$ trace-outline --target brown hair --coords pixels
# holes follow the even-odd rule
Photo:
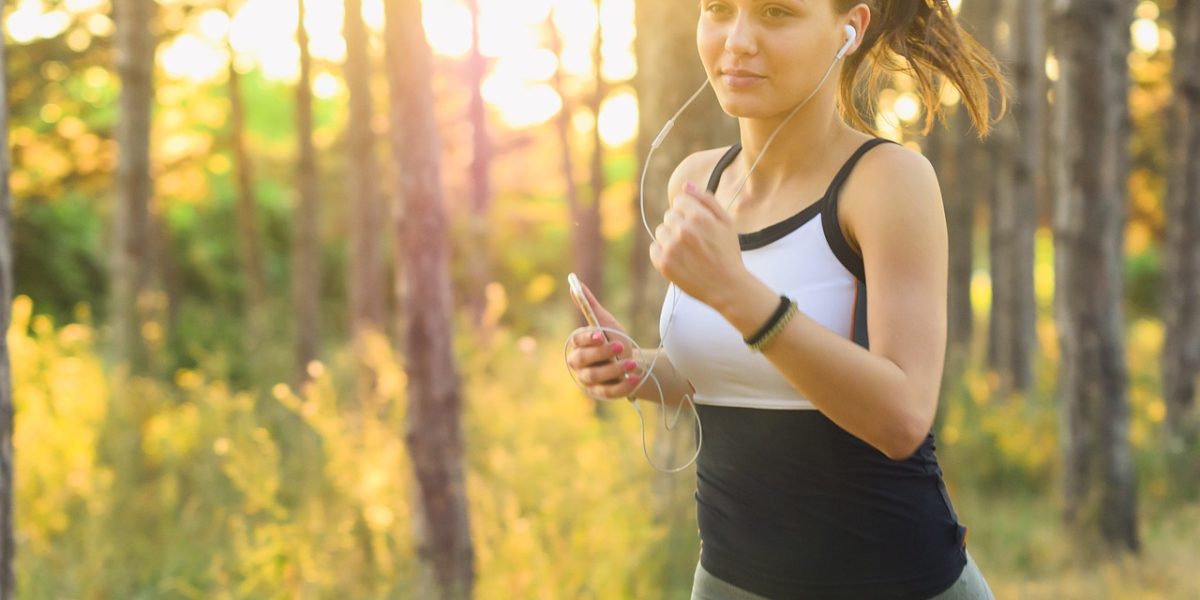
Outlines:
[[[860,47],[847,57],[840,84],[840,109],[852,124],[873,134],[877,133],[872,121],[877,109],[876,102],[887,73],[907,72],[917,83],[917,94],[925,108],[924,134],[932,129],[935,118],[944,117],[940,97],[941,82],[947,81],[959,91],[970,118],[981,138],[989,133],[992,123],[1003,115],[1007,108],[1009,85],[996,58],[960,26],[947,0],[833,0],[835,9],[843,13],[861,2],[870,8],[871,19]],[[990,114],[989,79],[996,83],[1001,110],[994,121]],[[865,71],[859,68],[865,61],[869,64]]]

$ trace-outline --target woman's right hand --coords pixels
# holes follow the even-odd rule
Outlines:
[[[606,334],[590,326],[577,329],[570,336],[568,345],[567,364],[589,395],[598,398],[615,399],[628,397],[641,380],[636,370],[638,366],[628,342],[628,336],[611,336],[606,341]],[[625,334],[624,328],[595,298],[587,286],[582,285],[584,292],[601,326]]]

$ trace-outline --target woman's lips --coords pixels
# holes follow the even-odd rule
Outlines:
[[[733,71],[723,71],[721,75],[722,80],[727,87],[738,89],[751,87],[765,80],[764,76],[752,72],[732,70]]]

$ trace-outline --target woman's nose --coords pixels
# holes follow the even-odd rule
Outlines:
[[[729,52],[736,55],[751,55],[756,53],[757,48],[753,26],[748,17],[743,14],[739,14],[729,26],[726,38],[725,49]]]

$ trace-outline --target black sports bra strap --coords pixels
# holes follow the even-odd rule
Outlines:
[[[741,149],[740,142],[732,146],[720,159],[714,169],[707,185],[707,192],[715,194],[717,188],[722,174],[737,156]]]
[[[860,281],[865,284],[865,267],[862,256],[851,247],[845,238],[839,223],[837,205],[840,188],[849,175],[860,158],[869,150],[884,143],[896,143],[883,138],[874,138],[864,143],[847,161],[830,185],[823,199],[823,227],[829,247],[842,265]]]
[[[843,165],[827,189],[825,194],[826,198],[830,197],[846,180],[860,158],[869,150],[883,143],[896,143],[884,138],[874,138],[862,144]],[[714,167],[707,185],[708,193],[715,193],[723,173],[741,151],[742,147],[739,143],[731,146]]]
[[[891,140],[883,138],[874,138],[863,143],[844,164],[835,177],[829,186],[825,194],[825,198],[830,199],[835,195],[840,187],[849,176],[859,159],[867,152],[873,148],[884,143],[896,143]]]

